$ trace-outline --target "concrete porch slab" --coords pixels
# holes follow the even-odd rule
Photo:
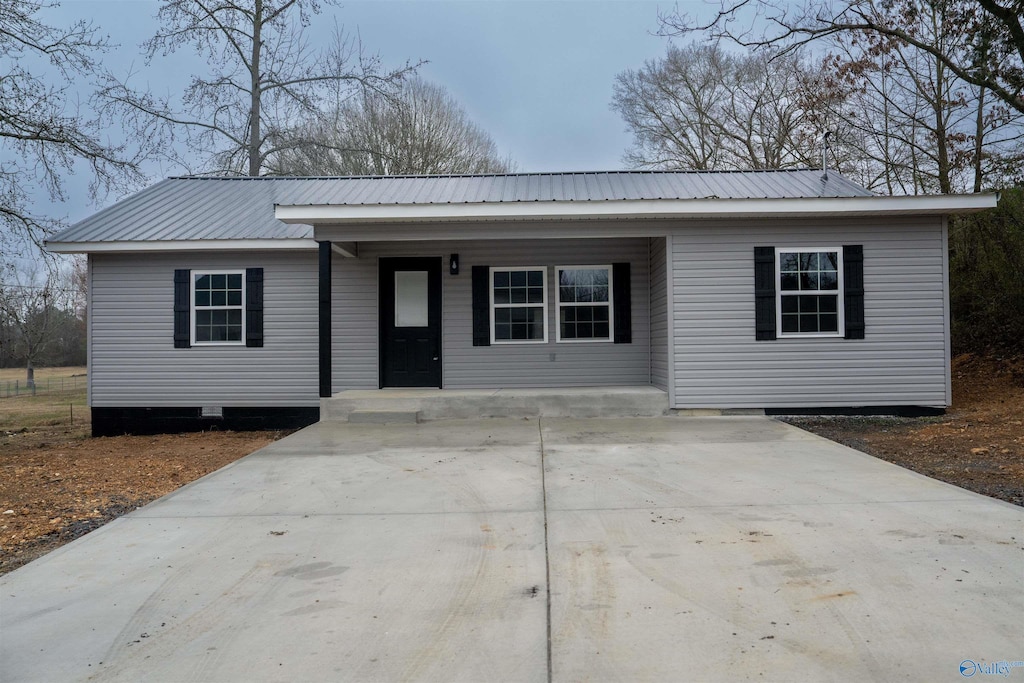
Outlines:
[[[381,424],[414,424],[420,421],[419,411],[411,410],[404,410],[387,409],[383,410],[355,410],[349,413],[348,417],[348,421],[352,423]]]
[[[449,419],[550,417],[592,418],[597,417],[657,417],[668,413],[668,393],[651,386],[617,386],[611,387],[452,390],[446,389],[415,389],[349,390],[321,400],[321,421],[350,420],[353,413],[394,411],[417,412],[421,421]]]

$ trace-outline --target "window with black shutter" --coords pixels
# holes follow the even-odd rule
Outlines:
[[[755,339],[760,340],[808,337],[844,337],[848,339],[864,339],[863,248],[859,245],[847,245],[842,247],[754,247],[755,273]]]
[[[250,347],[263,347],[263,268],[250,268],[245,270],[199,270],[175,269],[174,276],[174,348],[210,345],[244,345]]]

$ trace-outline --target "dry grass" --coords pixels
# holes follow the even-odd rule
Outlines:
[[[62,430],[73,427],[76,432],[87,428],[91,419],[86,403],[85,375],[86,367],[66,367],[37,369],[35,376],[39,390],[36,395],[24,394],[8,397],[5,389],[7,382],[15,380],[24,381],[24,369],[14,368],[0,369],[0,446],[5,443],[9,434],[30,430],[53,431],[55,427]],[[61,380],[67,380],[64,384],[65,390],[61,391]]]
[[[90,424],[90,412],[86,404],[86,392],[84,388],[75,391],[42,393],[36,396],[26,395],[8,398],[0,398],[0,444],[3,444],[3,433],[47,427],[66,426],[82,427]]]

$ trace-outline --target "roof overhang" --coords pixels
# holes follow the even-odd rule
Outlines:
[[[107,241],[85,242],[46,242],[45,246],[48,251],[55,253],[97,253],[179,251],[268,250],[315,250],[319,247],[314,239],[248,239],[234,240],[230,239],[202,240],[191,240]]]
[[[707,198],[699,199],[505,202],[436,204],[320,205],[275,205],[275,217],[284,223],[309,224],[399,223],[473,221],[632,219],[740,218],[770,218],[831,216],[912,215],[943,215],[974,212],[996,207],[997,194],[969,194],[964,195],[912,196],[881,196],[826,198],[738,199]]]

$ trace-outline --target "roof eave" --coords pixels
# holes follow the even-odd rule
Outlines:
[[[671,218],[738,218],[893,215],[944,215],[975,212],[995,207],[999,197],[994,194],[892,197],[888,196],[765,199],[699,199],[501,202],[450,204],[306,205],[275,205],[275,217],[284,223],[307,224],[402,223],[450,221],[614,219]]]
[[[81,242],[67,241],[62,242],[50,241],[45,242],[45,248],[52,253],[111,253],[167,251],[277,250],[315,250],[319,247],[314,239],[225,239],[207,240],[197,239],[195,240],[146,240],[134,241],[130,240]]]

